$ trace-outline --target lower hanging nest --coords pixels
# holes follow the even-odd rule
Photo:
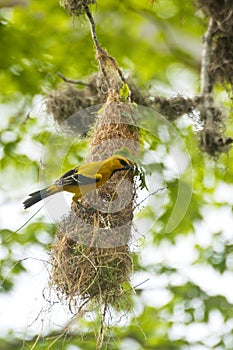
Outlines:
[[[100,220],[105,221],[98,213],[89,213],[83,206],[73,203],[73,206],[76,206],[77,214],[82,212],[87,214],[82,216],[82,220],[78,219],[78,215],[70,214],[61,224],[57,233],[57,243],[54,245],[52,253],[52,266],[51,285],[58,293],[67,298],[69,302],[76,301],[78,297],[80,301],[91,300],[95,298],[100,302],[105,300],[106,296],[108,297],[108,303],[113,305],[116,309],[124,307],[120,302],[120,297],[123,293],[122,284],[128,283],[132,270],[132,261],[130,256],[129,247],[127,243],[130,236],[130,225],[126,225],[118,229],[101,228]],[[91,225],[94,219],[94,226]]]
[[[108,302],[115,305],[122,293],[121,284],[127,282],[132,269],[132,262],[129,253],[128,246],[126,245],[120,247],[106,248],[89,247],[65,237],[54,247],[52,282],[56,287],[57,291],[67,296],[70,301],[74,300],[78,295],[81,300],[90,300],[94,298],[104,298],[105,294],[109,296]]]
[[[99,200],[96,199],[97,192],[89,193],[82,202],[72,203],[72,208],[71,212],[62,222],[59,226],[57,232],[57,241],[52,250],[52,263],[51,286],[58,294],[68,300],[69,304],[77,302],[82,302],[94,300],[99,304],[105,302],[107,298],[109,304],[118,310],[130,310],[132,290],[129,282],[133,269],[133,263],[130,255],[129,244],[131,237],[132,214],[133,208],[133,201],[129,200],[122,210],[122,204],[120,198],[114,198],[109,184],[107,182],[99,191]],[[129,193],[134,192],[134,184],[129,180],[121,189],[125,196],[130,197]],[[118,180],[119,174],[114,174],[113,180]],[[106,198],[106,191],[108,192],[110,198]]]

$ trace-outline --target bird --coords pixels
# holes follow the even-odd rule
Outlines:
[[[120,171],[129,170],[134,170],[134,164],[128,159],[120,155],[114,155],[104,160],[87,163],[74,168],[68,171],[64,174],[50,186],[41,190],[29,194],[29,198],[23,202],[24,210],[30,207],[41,200],[59,192],[65,191],[70,192],[75,194],[72,199],[75,203],[79,199],[84,195],[101,186],[112,177],[113,174]]]

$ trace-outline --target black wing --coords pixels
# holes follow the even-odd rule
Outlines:
[[[60,187],[69,186],[86,185],[95,183],[99,181],[100,181],[101,178],[97,176],[95,177],[89,177],[78,173],[78,168],[75,168],[67,172],[55,182],[55,186],[56,185]]]

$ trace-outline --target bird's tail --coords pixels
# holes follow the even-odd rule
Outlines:
[[[62,188],[60,188],[54,185],[53,185],[49,187],[32,193],[30,194],[29,195],[30,198],[26,199],[23,203],[24,207],[24,209],[26,209],[30,207],[36,203],[40,201],[44,198],[46,198],[52,195],[61,191],[62,191]]]

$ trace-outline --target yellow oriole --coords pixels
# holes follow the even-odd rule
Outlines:
[[[110,179],[112,175],[116,172],[124,170],[133,169],[133,163],[125,157],[117,155],[113,155],[113,156],[102,161],[95,162],[84,164],[71,170],[67,172],[58,179],[53,185],[41,190],[29,194],[30,198],[26,199],[23,203],[25,209],[45,198],[59,192],[64,191],[70,192],[75,194],[73,197],[73,201],[77,201],[79,199],[85,194],[103,185],[106,181]]]

